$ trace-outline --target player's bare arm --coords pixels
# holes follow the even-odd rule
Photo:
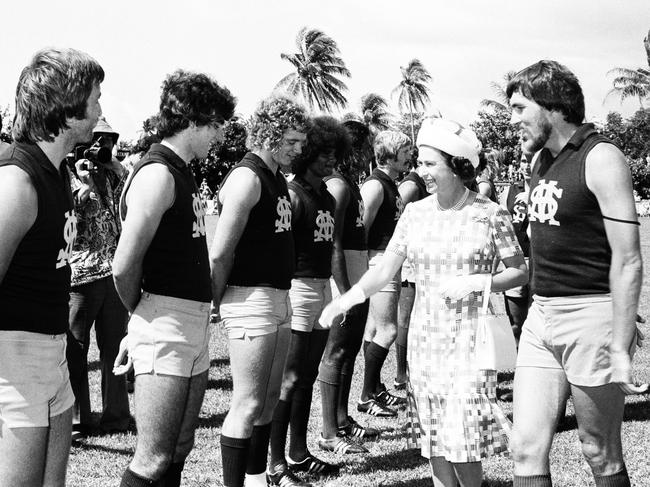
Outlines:
[[[635,323],[642,277],[642,267],[636,211],[633,196],[631,175],[623,154],[615,147],[609,144],[599,144],[588,154],[586,162],[586,183],[597,199],[602,212],[608,241],[612,251],[612,258],[609,278],[613,304],[614,325],[611,349],[613,353],[627,354],[635,334],[636,327]],[[615,378],[616,382],[631,382],[631,370],[627,362],[626,370],[616,371],[623,374]]]
[[[232,267],[235,249],[245,229],[251,210],[259,200],[261,193],[261,184],[254,172],[247,168],[241,167],[233,171],[219,192],[219,200],[222,205],[210,251],[212,285],[214,306],[218,310],[221,298],[225,290],[228,277]]]
[[[350,288],[349,278],[347,272],[345,256],[343,250],[343,233],[346,210],[350,201],[350,195],[346,184],[340,178],[332,178],[326,182],[327,188],[330,193],[334,198],[335,202],[335,207],[334,216],[335,224],[333,238],[332,269],[332,275],[341,295]]]
[[[370,180],[363,184],[360,191],[364,205],[363,222],[365,229],[367,239],[368,234],[384,198],[383,189],[380,182],[376,180]]]
[[[417,186],[414,182],[409,180],[404,182],[398,186],[398,191],[402,200],[404,207],[409,203],[417,200],[418,194],[419,194]]]
[[[20,242],[35,222],[38,211],[38,200],[36,191],[28,175],[21,169],[16,166],[5,166],[0,169],[0,230],[0,278],[0,282],[2,282],[16,250]]]
[[[172,205],[174,201],[175,190],[174,179],[164,165],[153,163],[142,168],[133,179],[126,195],[126,201],[128,209],[126,217],[122,227],[122,233],[117,247],[113,263],[113,274],[116,288],[121,299],[125,306],[130,312],[134,311],[140,299],[143,259],[160,223],[162,216]]]

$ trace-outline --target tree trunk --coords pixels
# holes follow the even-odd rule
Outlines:
[[[410,94],[409,94],[408,100],[409,98],[410,121],[411,135],[411,148],[412,150],[415,145],[414,124],[413,115],[413,109],[412,102]]]

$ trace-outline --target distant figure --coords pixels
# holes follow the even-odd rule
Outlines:
[[[120,235],[119,201],[128,173],[117,159],[112,158],[106,163],[81,158],[75,164],[77,178],[71,179],[78,230],[70,261],[72,268],[72,286],[70,300],[70,334],[68,338],[67,356],[71,383],[75,397],[73,430],[82,435],[89,433],[92,427],[87,358],[90,342],[90,333],[94,323],[101,365],[102,414],[99,421],[99,428],[105,432],[124,432],[129,428],[130,416],[126,382],[124,377],[114,375],[112,369],[122,339],[126,334],[128,314],[118,295],[113,282],[112,271],[113,258]],[[101,142],[103,149],[112,152],[119,136],[102,117],[94,130],[92,142]]]
[[[522,179],[506,188],[500,197],[500,205],[507,209],[510,214],[517,239],[522,249],[527,266],[529,265],[530,253],[528,205],[530,186],[532,154],[522,153],[519,171]],[[530,288],[528,284],[504,291],[506,310],[518,346],[522,328],[528,314],[531,299]]]
[[[11,146],[10,145],[10,144],[2,140],[0,140],[0,157],[2,157],[2,153]],[[2,117],[0,112],[0,131],[2,128]]]
[[[498,173],[498,168],[497,151],[493,149],[489,149],[481,152],[479,165],[477,169],[476,184],[477,182],[477,192],[488,198],[494,202],[498,202],[498,196],[494,182],[494,180]]]

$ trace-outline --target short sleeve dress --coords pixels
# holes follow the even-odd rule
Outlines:
[[[439,285],[452,276],[492,272],[494,261],[521,254],[508,212],[483,196],[470,192],[466,203],[458,210],[443,210],[438,207],[436,196],[431,196],[408,205],[397,226],[387,250],[407,258],[415,274],[416,296],[409,329],[408,346],[409,383],[408,387],[409,447],[420,447],[424,458],[442,457],[451,462],[476,462],[491,455],[507,451],[510,423],[496,402],[496,371],[479,369],[474,363],[476,329],[484,292],[474,292],[460,300],[443,299],[438,292]]]

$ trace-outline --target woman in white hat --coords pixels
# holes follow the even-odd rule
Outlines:
[[[416,280],[416,298],[409,331],[408,348],[409,381],[408,385],[409,445],[421,447],[422,455],[430,460],[435,486],[479,487],[482,479],[481,459],[507,450],[507,434],[510,424],[496,402],[496,370],[478,370],[474,357],[474,346],[480,305],[486,288],[496,292],[527,283],[527,270],[507,212],[488,199],[466,188],[462,181],[473,178],[481,146],[473,132],[452,121],[441,119],[426,119],[418,135],[420,171],[432,195],[406,207],[386,251],[382,264],[368,271],[350,291],[334,301],[323,311],[321,319],[327,322],[383,287],[407,258],[414,271]],[[492,274],[494,259],[503,260],[506,269],[497,274]]]

